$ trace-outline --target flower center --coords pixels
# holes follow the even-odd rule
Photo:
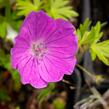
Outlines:
[[[42,58],[44,55],[45,53],[46,55],[47,47],[42,43],[38,43],[40,44],[33,44],[32,47],[34,55],[38,57],[38,58]]]

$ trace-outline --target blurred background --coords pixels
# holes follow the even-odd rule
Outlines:
[[[43,89],[35,89],[29,85],[21,85],[20,78],[18,72],[12,69],[10,62],[10,50],[13,45],[14,39],[17,35],[20,27],[26,15],[33,10],[34,11],[43,10],[49,15],[55,19],[60,18],[64,18],[62,19],[69,20],[77,28],[86,20],[84,19],[88,18],[92,21],[91,25],[95,25],[99,21],[104,25],[101,30],[104,32],[103,37],[100,39],[101,41],[109,39],[109,0],[53,0],[0,0],[0,109],[109,109],[109,67],[100,61],[98,58],[94,61],[92,61],[88,50],[81,56],[81,60],[77,55],[78,59],[78,63],[83,66],[81,69],[81,66],[75,67],[74,73],[70,76],[65,76],[61,82],[57,83],[51,83],[47,88]],[[94,74],[94,82],[93,78],[86,74],[87,70],[93,72],[92,77]],[[80,50],[80,55],[83,52]]]

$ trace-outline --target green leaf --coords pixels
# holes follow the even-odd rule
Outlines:
[[[85,21],[82,25],[81,23],[80,26],[81,38],[83,36],[85,32],[89,30],[89,25],[90,27],[91,22],[87,17]]]
[[[47,96],[51,94],[55,86],[55,84],[54,83],[50,83],[47,88],[41,90],[39,94],[37,99],[39,102],[39,104],[41,104]]]
[[[6,5],[4,5],[5,11],[4,10],[5,14],[4,12],[5,15],[4,16],[0,15],[0,37],[5,38],[7,33],[7,26],[8,22],[10,22],[11,8],[10,1],[9,0],[5,0],[2,2]]]
[[[42,3],[41,0],[33,0],[33,4],[36,6],[40,7],[41,3]]]
[[[58,98],[53,101],[53,105],[55,109],[65,109],[65,103],[61,100],[63,99]]]
[[[82,25],[81,23],[79,28],[78,28],[76,33],[77,33],[78,38],[79,42],[79,46],[80,46],[85,43],[85,41],[87,38],[89,34],[89,30],[88,32],[89,28],[89,27],[91,23],[91,21],[87,18]]]
[[[9,63],[9,58],[1,48],[0,51],[0,65],[4,67],[5,69],[7,67],[7,63]]]
[[[8,94],[7,90],[5,89],[0,89],[0,101],[10,101],[11,99],[9,95]]]
[[[95,60],[96,55],[104,64],[109,65],[109,40],[108,40],[101,42],[92,44],[90,50],[91,55],[93,60]]]
[[[3,20],[0,24],[0,37],[5,38],[7,30],[7,23],[4,21]]]
[[[14,88],[16,91],[20,89],[21,86],[19,73],[16,71],[12,69],[10,71],[12,78],[14,82]]]
[[[107,23],[103,24],[102,24],[98,21],[95,26],[92,26],[90,30],[89,25],[90,27],[91,23],[89,19],[86,19],[84,23],[80,25],[79,29],[77,29],[77,33],[79,41],[79,46],[85,53],[85,50],[89,49],[91,54],[92,60],[95,60],[97,56],[98,57],[100,61],[101,60],[104,64],[109,65],[109,40],[108,40],[101,42],[100,41],[101,37],[103,36],[103,32],[101,32],[101,27]]]
[[[11,17],[10,19],[11,13],[11,9],[10,0],[4,0],[5,2],[5,17],[7,22],[10,21]]]
[[[16,90],[19,89],[21,84],[20,83],[20,78],[18,72],[12,69],[10,62],[10,55],[5,53],[1,48],[0,51],[0,66],[1,66],[9,71],[14,82],[14,87]]]
[[[32,11],[38,11],[39,10],[41,5],[42,5],[42,2],[39,0],[33,0],[33,2],[32,2],[29,0],[17,0],[17,4],[15,5],[17,5],[18,13],[19,16],[25,15],[25,16],[31,12]]]
[[[103,33],[99,31],[101,31],[101,23],[98,21],[96,25],[93,27],[92,27],[90,32],[89,37],[88,39],[90,44],[96,43],[100,40],[103,35]]]
[[[96,59],[96,54],[93,49],[93,45],[90,49],[90,51],[91,57],[93,61]]]
[[[90,30],[89,26],[91,25],[91,21],[87,18],[84,23],[80,25],[79,29],[77,29],[77,34],[79,42],[79,47],[83,46],[83,45],[88,47],[89,49],[90,47],[93,43],[97,43],[103,35],[103,33],[101,31],[101,26],[102,26],[100,22],[98,21],[95,26],[92,26]]]
[[[5,6],[5,0],[0,0],[0,8],[1,8]]]
[[[68,19],[72,17],[77,17],[78,15],[78,13],[77,12],[73,10],[71,6],[68,6],[69,2],[68,0],[49,0],[50,4],[49,8],[50,7],[51,8],[46,10],[50,16],[51,16],[56,19],[59,18]]]

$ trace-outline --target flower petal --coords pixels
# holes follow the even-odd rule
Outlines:
[[[28,39],[33,41],[34,40],[38,40],[43,38],[41,37],[46,37],[44,33],[44,30],[46,33],[45,29],[49,26],[47,25],[52,25],[52,27],[54,27],[53,24],[53,19],[51,18],[46,14],[42,11],[38,11],[40,12],[32,12],[26,17],[22,26],[20,30],[20,36],[24,37],[25,35],[22,34],[27,34],[25,38],[27,37]],[[51,29],[51,26],[50,27]]]
[[[21,76],[21,80],[23,84],[31,84],[33,87],[38,88],[42,88],[47,86],[47,82],[44,81],[40,76],[38,69],[37,65],[36,67],[37,64],[34,60],[34,58],[31,58],[24,64],[23,60],[21,63],[18,68],[19,71]],[[22,66],[23,63],[24,66]]]
[[[78,49],[77,42],[76,38],[72,38],[72,36],[68,36],[62,39],[51,42],[48,44],[47,43],[48,52],[47,53],[52,55],[57,56],[61,58],[71,57],[72,56],[73,57],[76,53]]]
[[[28,52],[21,48],[20,49],[16,48],[12,48],[11,51],[11,63],[13,67],[13,68],[17,69],[18,65],[19,65],[20,61],[26,59],[27,60],[30,56],[29,57]]]
[[[32,67],[33,72],[31,72],[30,79],[31,77],[30,83],[33,87],[38,88],[42,88],[46,87],[48,83],[44,81],[41,77],[39,73],[38,65],[35,59],[33,61],[33,69]]]
[[[22,37],[18,36],[17,36],[14,41],[14,48],[25,48],[25,49],[29,48],[30,44],[29,40],[26,39]]]
[[[61,19],[56,19],[55,21],[57,25],[57,27],[65,29],[72,29],[74,33],[75,30],[75,27],[68,21]]]
[[[30,41],[35,37],[36,37],[37,32],[37,28],[38,16],[39,15],[35,14],[37,13],[32,11],[25,19],[20,29],[20,31],[19,35],[24,38],[28,39]]]
[[[54,40],[58,40],[63,39],[63,38],[68,36],[72,36],[72,40],[74,37],[74,41],[75,39],[76,38],[77,41],[77,37],[75,37],[75,36],[74,31],[75,33],[75,29],[73,25],[67,21],[65,21],[61,19],[57,19],[56,21],[55,19],[55,27],[54,25],[55,28],[52,34],[51,33],[45,42],[47,45],[49,42],[53,42]],[[48,34],[47,33],[47,35],[48,35]]]
[[[54,65],[55,69],[57,69],[63,74],[71,74],[73,71],[76,64],[76,58],[73,57],[63,58],[58,57],[50,55],[45,57]]]
[[[41,76],[45,81],[50,82],[56,82],[62,80],[62,79],[64,75],[63,73],[59,71],[59,69],[54,66],[54,63],[51,63],[47,58],[43,58],[43,60],[39,66],[39,72]]]

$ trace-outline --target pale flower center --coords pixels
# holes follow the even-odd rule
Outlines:
[[[45,55],[43,54],[46,54],[47,48],[43,43],[38,43],[40,44],[33,44],[32,46],[32,50],[35,56],[39,57],[37,58],[41,58]]]

